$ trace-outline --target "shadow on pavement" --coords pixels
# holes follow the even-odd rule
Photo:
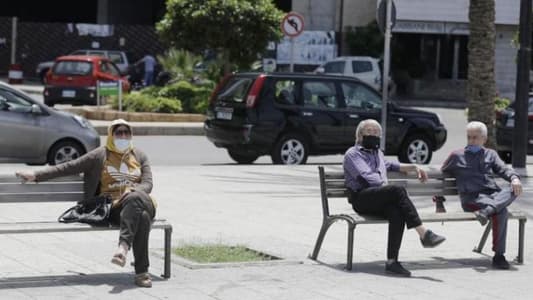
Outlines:
[[[131,273],[107,273],[87,274],[72,272],[72,275],[51,275],[39,276],[17,277],[6,277],[0,278],[0,290],[13,289],[47,287],[72,286],[84,285],[87,286],[95,286],[106,285],[112,287],[109,291],[110,294],[117,294],[126,290],[139,288],[134,283],[134,275]],[[165,281],[166,280],[152,274],[152,281],[155,282]]]
[[[416,276],[416,271],[419,270],[456,269],[469,268],[481,273],[492,272],[503,272],[518,271],[517,265],[512,263],[510,270],[498,270],[493,268],[492,269],[490,255],[489,258],[476,258],[454,259],[439,257],[433,257],[433,260],[417,261],[401,261],[403,266],[414,273],[411,278],[416,279],[420,279],[438,282],[443,282],[443,280],[429,276]],[[385,260],[360,263],[354,263],[351,272],[345,269],[346,264],[330,264],[316,259],[316,263],[330,268],[349,273],[361,273],[394,278],[406,278],[384,273]]]

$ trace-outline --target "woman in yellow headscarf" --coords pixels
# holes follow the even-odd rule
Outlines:
[[[132,146],[132,129],[129,123],[121,119],[117,119],[112,122],[108,129],[108,135],[106,145],[96,149],[74,160],[55,166],[51,166],[35,172],[17,172],[17,175],[27,181],[43,181],[57,177],[83,173],[85,199],[89,200],[100,195],[109,195],[112,199],[112,207],[109,222],[120,225],[120,231],[118,248],[112,258],[111,262],[122,267],[126,264],[127,253],[132,247],[135,263],[135,284],[142,287],[152,287],[152,282],[148,270],[149,265],[148,244],[151,225],[156,212],[156,204],[149,195],[152,189],[152,174],[147,157],[142,151]]]

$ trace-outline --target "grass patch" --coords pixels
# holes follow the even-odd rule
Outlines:
[[[174,249],[174,254],[195,262],[202,263],[215,263],[238,262],[261,261],[272,260],[277,258],[271,256],[248,248],[242,245],[230,246],[219,244],[208,244],[204,245],[184,245]]]

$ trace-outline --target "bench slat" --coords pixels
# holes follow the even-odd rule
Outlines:
[[[442,179],[449,178],[449,175],[444,174],[440,170],[436,169],[427,169],[424,167],[429,179]],[[344,172],[342,171],[325,171],[325,179],[344,179]],[[389,180],[400,179],[405,179],[406,177],[410,177],[415,178],[414,174],[408,175],[398,172],[387,172],[387,177]]]
[[[95,231],[119,230],[119,227],[91,226],[87,224],[79,223],[70,223],[68,224],[56,222],[20,222],[18,223],[0,223],[0,234],[11,234],[34,233],[42,233],[65,232]],[[151,227],[154,229],[164,229],[172,226],[165,220],[155,220]]]
[[[83,177],[78,175],[74,175],[70,176],[65,176],[52,179],[49,180],[45,182],[41,182],[41,184],[48,182],[76,182],[83,181]],[[17,178],[14,174],[0,174],[0,183],[20,183],[21,179]]]
[[[36,184],[30,183],[26,184],[14,183],[0,183],[0,194],[9,193],[33,193],[38,192],[42,193],[55,192],[78,192],[83,190],[83,182],[54,182],[52,183],[40,183]]]
[[[403,180],[401,181],[389,181],[390,185],[402,186],[408,189],[415,189],[420,188],[418,189],[451,188],[455,188],[455,181],[436,181],[432,180],[422,184],[419,180],[413,181]],[[326,180],[326,189],[337,188],[344,188],[345,186],[344,181],[338,180]]]
[[[422,196],[445,195],[457,195],[457,190],[453,188],[447,189],[440,189],[436,188],[428,189],[415,189],[409,188],[408,191],[409,195],[414,196]],[[348,190],[344,188],[340,189],[328,189],[326,192],[326,196],[329,198],[340,198],[347,197],[348,194]]]
[[[419,216],[423,222],[445,222],[468,221],[476,221],[476,218],[474,214],[469,212],[448,212],[444,213],[420,213]],[[351,213],[349,214],[343,214],[350,216],[354,220],[356,224],[380,224],[387,223],[389,222],[385,219],[373,216],[364,215],[360,215],[356,213]],[[508,215],[509,219],[528,219],[525,213],[521,211],[509,211]],[[333,218],[337,215],[332,215]]]
[[[23,194],[8,194],[0,193],[0,203],[21,202],[50,202],[73,201],[82,201],[84,196],[82,192],[71,192],[69,193],[49,193],[45,194],[41,193]]]

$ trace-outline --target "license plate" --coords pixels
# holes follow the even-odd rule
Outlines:
[[[512,118],[508,119],[506,123],[506,127],[514,127],[514,118],[510,119]]]
[[[232,112],[227,112],[220,111],[216,112],[216,118],[218,119],[231,120],[232,118]]]
[[[62,97],[72,98],[76,96],[76,91],[72,90],[63,90],[62,93]]]

